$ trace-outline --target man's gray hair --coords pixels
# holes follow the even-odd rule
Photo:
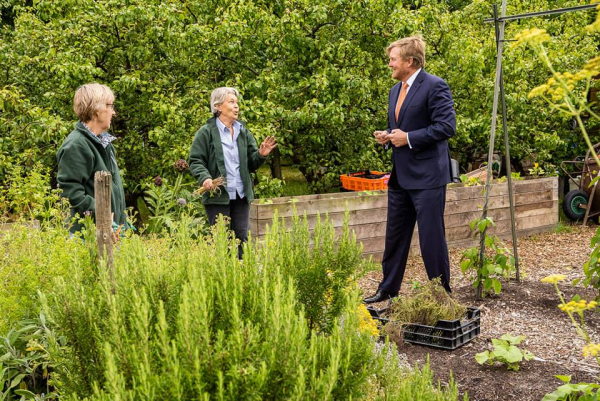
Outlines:
[[[218,106],[225,102],[228,94],[234,94],[239,100],[240,96],[238,90],[232,87],[220,87],[212,90],[210,101],[211,112],[216,118],[219,114],[219,110],[218,112],[217,106]]]

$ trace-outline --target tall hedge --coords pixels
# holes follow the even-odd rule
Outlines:
[[[70,0],[25,2],[5,0],[0,5],[0,183],[14,163],[30,168],[37,159],[53,168],[55,152],[76,119],[71,109],[72,96],[78,85],[97,80],[115,89],[117,114],[112,128],[129,195],[140,193],[139,183],[166,172],[174,160],[186,157],[194,133],[210,115],[208,101],[211,89],[225,85],[238,87],[243,95],[240,114],[259,140],[273,134],[278,137],[282,156],[299,168],[317,191],[337,185],[339,173],[359,169],[390,169],[389,158],[374,142],[371,133],[386,126],[387,92],[393,84],[384,51],[387,44],[400,37],[421,31],[427,42],[427,70],[448,80],[456,102],[458,131],[451,141],[452,153],[465,166],[488,149],[495,67],[494,26],[482,22],[491,16],[493,0],[403,1],[371,0],[283,0],[279,1],[195,0],[183,2],[150,0]],[[528,91],[548,79],[536,58],[520,49],[505,46],[505,76],[510,135],[515,163],[526,157],[542,163],[569,159],[583,150],[566,120],[536,101],[526,100]],[[557,16],[529,19],[507,24],[506,38],[527,27],[546,28],[554,38],[548,49],[559,70],[577,69],[597,51],[598,36],[582,34],[581,28],[592,21],[594,10]],[[578,5],[580,0],[509,1],[508,14],[515,14]]]

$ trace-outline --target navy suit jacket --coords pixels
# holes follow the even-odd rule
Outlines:
[[[393,164],[392,174],[390,178],[390,187],[396,182],[404,189],[428,189],[444,186],[451,181],[451,170],[449,149],[447,140],[454,135],[456,128],[456,119],[453,100],[450,89],[444,80],[421,70],[417,76],[402,105],[397,123],[395,119],[395,110],[401,87],[399,82],[390,90],[388,110],[388,131],[398,128],[408,133],[411,146],[396,147],[390,144],[393,150],[392,160]]]

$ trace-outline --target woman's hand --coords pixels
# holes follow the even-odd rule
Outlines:
[[[264,157],[268,156],[271,152],[277,145],[275,138],[276,137],[270,136],[268,136],[261,144],[259,150],[259,152],[260,156]]]
[[[213,180],[209,178],[204,181],[202,185],[206,191],[209,191],[213,189]]]

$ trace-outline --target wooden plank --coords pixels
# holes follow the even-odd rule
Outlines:
[[[353,210],[349,211],[350,219],[350,226],[360,225],[372,222],[385,222],[387,219],[387,208],[374,208],[372,209],[367,209]],[[272,225],[272,218],[258,220],[256,226],[253,230],[254,235],[263,236],[266,232],[266,225]],[[335,227],[341,227],[343,224],[345,214],[345,212],[328,213],[330,223]],[[314,229],[314,228],[318,219],[318,214],[308,215],[307,213],[307,219],[310,229]],[[292,221],[292,216],[288,217],[279,218],[279,221],[284,220],[287,227],[291,227]],[[321,221],[325,220],[326,214],[320,214]]]
[[[346,195],[345,197],[323,197],[306,201],[300,201],[274,205],[264,204],[256,204],[253,202],[252,207],[256,207],[257,213],[257,219],[272,219],[277,209],[279,217],[288,217],[293,215],[295,210],[298,215],[304,214],[311,215],[327,211],[330,213],[343,212],[346,210],[358,210],[378,208],[387,208],[387,191],[379,191],[370,195],[362,193]],[[327,195],[338,195],[336,194],[324,194]]]
[[[378,236],[380,237],[376,237],[361,239],[360,241],[363,245],[363,253],[367,252],[366,253],[379,251],[383,251],[385,246],[385,236]]]
[[[546,232],[554,230],[557,226],[557,224],[552,224],[548,225],[540,226],[522,230],[517,230],[517,237],[520,238],[535,234],[540,233]],[[448,245],[449,249],[463,248],[465,249],[471,247],[479,246],[479,239],[467,239],[465,240],[448,241]],[[512,235],[509,231],[508,233],[497,234],[499,238],[504,241],[509,241],[512,239]],[[420,255],[420,247],[416,244],[411,244],[411,255]],[[507,246],[510,244],[506,244]]]
[[[484,198],[475,198],[473,199],[469,199],[457,201],[447,201],[446,206],[445,215],[470,212],[473,211],[481,211],[484,204]],[[548,189],[537,192],[531,192],[515,194],[515,207],[530,204],[538,204],[542,202],[555,200],[555,189]],[[488,201],[488,210],[510,207],[510,201],[508,195],[503,195],[501,196],[491,196]]]
[[[447,201],[455,201],[479,198],[483,199],[484,195],[485,186],[483,185],[468,187],[464,186],[464,184],[450,184],[447,189],[446,197]],[[515,181],[513,183],[513,193],[537,192],[540,191],[554,188],[558,188],[558,182],[555,177],[548,177],[550,178],[533,179],[529,180]],[[490,186],[490,197],[495,196],[508,195],[508,183],[497,183]]]
[[[557,211],[557,201],[545,201],[538,204],[520,205],[515,208],[515,216],[516,218],[542,214],[548,213],[555,210]],[[464,225],[468,225],[472,221],[482,217],[482,210],[474,211],[445,215],[445,223],[446,227],[452,227]],[[504,220],[510,220],[510,208],[508,207],[493,209],[488,210],[488,216],[492,218],[496,222]]]

